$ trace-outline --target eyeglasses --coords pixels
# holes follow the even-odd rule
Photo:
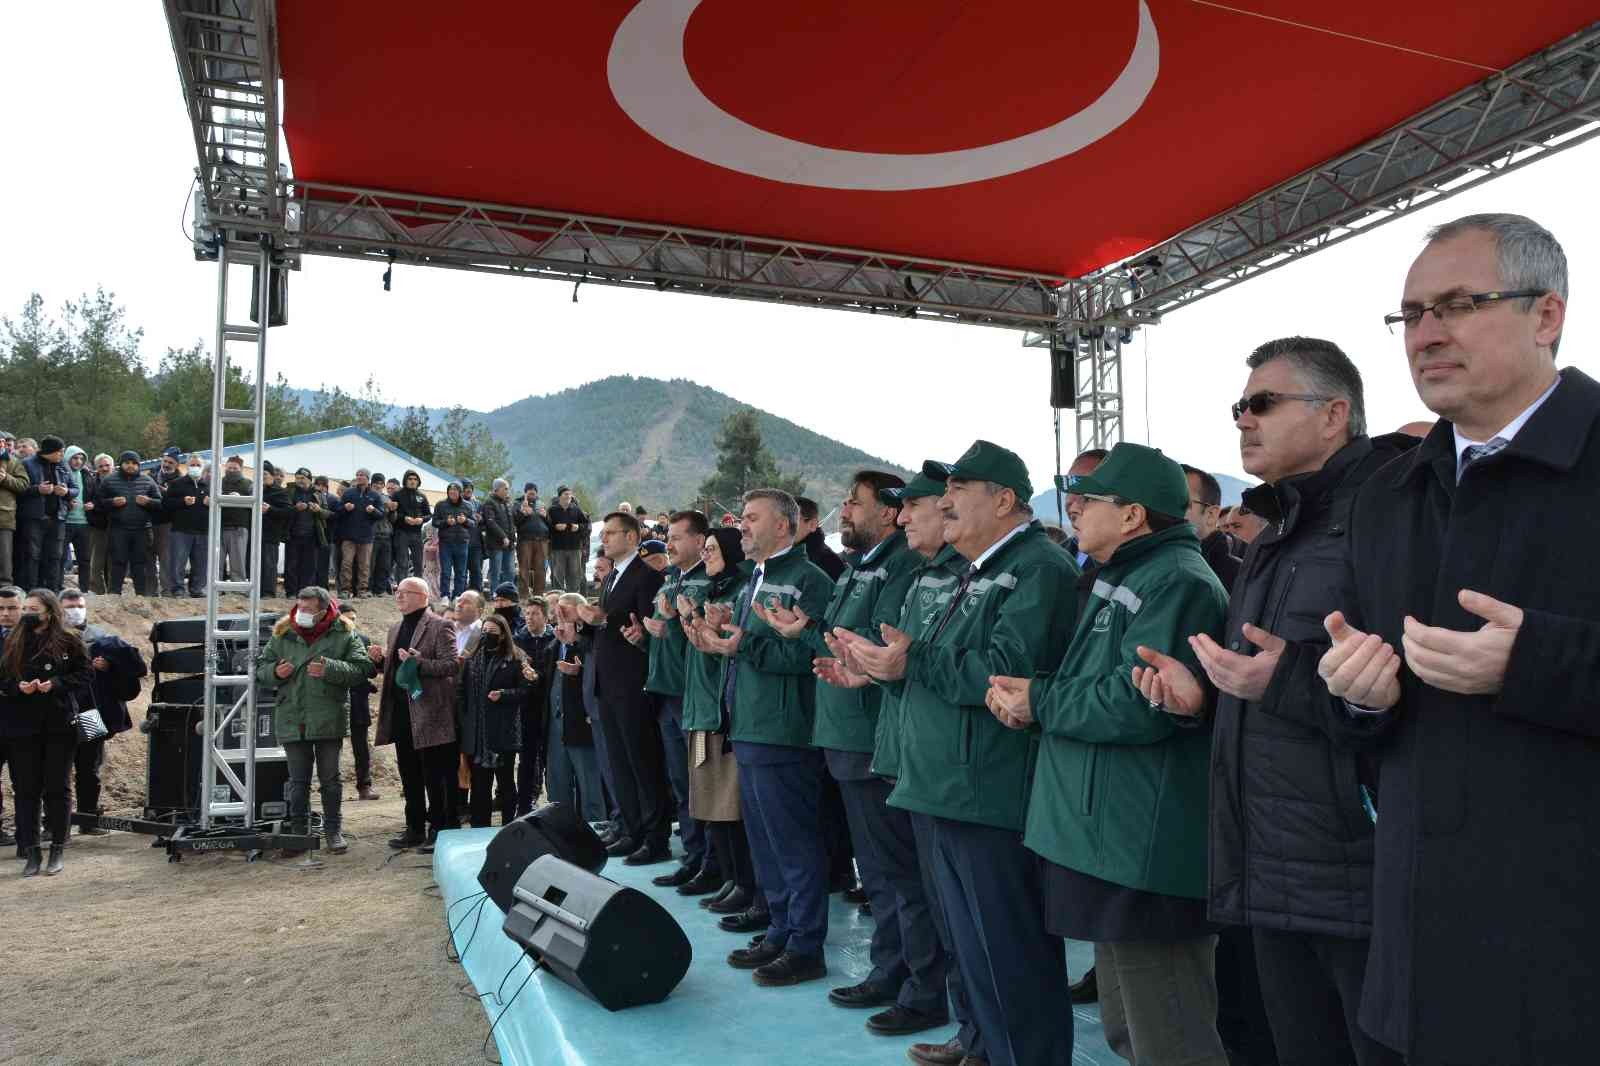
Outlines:
[[[1234,420],[1238,420],[1247,409],[1254,416],[1262,416],[1280,402],[1291,400],[1310,402],[1324,402],[1334,398],[1329,396],[1308,394],[1293,394],[1270,391],[1262,391],[1242,398],[1233,404],[1230,409]]]
[[[1131,502],[1119,496],[1087,493],[1076,493],[1083,499],[1110,503],[1116,506],[1126,506]]]
[[[1407,306],[1396,312],[1384,316],[1384,322],[1392,334],[1395,325],[1402,325],[1408,330],[1419,325],[1424,314],[1430,312],[1442,324],[1459,321],[1476,310],[1483,304],[1518,298],[1536,298],[1548,294],[1548,289],[1522,289],[1518,290],[1465,294],[1454,294],[1440,298],[1432,304]]]

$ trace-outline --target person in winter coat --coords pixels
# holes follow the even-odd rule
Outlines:
[[[402,477],[401,490],[396,494],[394,549],[398,572],[403,576],[423,577],[423,527],[432,516],[432,507],[420,489],[420,476],[415,470],[407,470]]]
[[[0,438],[0,586],[10,585],[13,580],[13,563],[19,499],[31,489],[31,481],[22,460],[16,454],[9,433]]]
[[[265,479],[262,496],[262,542],[259,557],[260,574],[259,583],[261,598],[277,598],[280,567],[280,556],[296,514],[288,490],[282,483],[282,471],[263,460],[263,475]]]
[[[69,445],[64,452],[70,486],[75,491],[68,499],[60,567],[53,579],[53,588],[63,588],[67,553],[70,548],[76,569],[78,588],[85,589],[89,588],[91,569],[90,528],[85,503],[92,501],[95,489],[94,471],[87,468],[87,456],[83,449],[75,445]]]
[[[516,818],[515,758],[523,746],[522,707],[530,682],[524,675],[525,656],[513,642],[511,628],[503,617],[491,613],[482,619],[480,634],[472,653],[464,658],[456,687],[456,715],[461,757],[470,770],[470,817],[473,828],[490,827],[493,807],[499,807],[502,826]]]
[[[351,597],[365,597],[370,583],[375,527],[386,520],[387,503],[382,494],[372,487],[369,471],[360,468],[355,474],[353,484],[340,498],[338,516],[342,536],[339,581],[340,592]]]
[[[42,438],[38,452],[23,462],[30,481],[30,488],[19,498],[17,514],[18,533],[21,538],[19,584],[26,588],[47,587],[58,592],[64,541],[65,519],[77,492],[64,461],[65,444],[59,437],[48,435]]]
[[[38,588],[27,595],[19,624],[12,629],[0,651],[0,736],[8,746],[16,809],[15,820],[19,852],[25,858],[24,877],[41,873],[40,810],[42,802],[52,841],[45,873],[53,876],[63,870],[63,854],[68,832],[68,777],[76,735],[76,692],[88,682],[90,666],[87,649],[79,636],[65,625],[60,603],[50,591]]]
[[[295,472],[295,483],[289,490],[289,504],[294,512],[288,526],[288,539],[285,554],[284,591],[287,596],[309,585],[321,585],[314,579],[319,553],[328,538],[326,526],[329,514],[324,494],[317,489],[310,468],[302,467]]]
[[[184,571],[188,565],[187,592],[191,598],[203,598],[207,574],[209,509],[209,487],[203,484],[203,469],[197,460],[192,459],[185,474],[168,482],[163,491],[163,507],[171,517],[171,528],[168,535],[168,564],[165,593],[172,598],[184,595]]]
[[[462,502],[470,514],[467,564],[468,583],[466,587],[476,591],[482,591],[484,551],[483,499],[477,496],[473,482],[464,477],[461,481],[462,493]]]
[[[110,455],[102,453],[94,457],[94,469],[92,478],[86,478],[86,484],[93,487],[84,498],[84,509],[89,530],[89,550],[88,557],[89,577],[84,589],[98,595],[105,595],[109,588],[110,560],[110,515],[98,506],[99,484],[115,473],[115,463]]]
[[[1216,1029],[1215,943],[1205,912],[1206,800],[1210,735],[1202,721],[1167,711],[1160,694],[1143,694],[1136,685],[1143,652],[1157,651],[1198,667],[1188,636],[1221,636],[1227,595],[1201,554],[1196,530],[1184,519],[1190,493],[1182,467],[1153,448],[1123,442],[1094,471],[1076,481],[1073,523],[1081,544],[1101,565],[1078,589],[1080,604],[1070,642],[1057,668],[1047,676],[996,676],[985,699],[996,719],[1009,728],[1042,732],[1027,810],[1024,844],[1043,859],[1045,925],[1053,935],[1094,942],[1103,1027],[1110,1047],[1129,1062],[1187,1062],[1202,1066],[1228,1066],[1229,1060]]]
[[[78,589],[66,589],[60,597],[66,627],[77,633],[86,646],[90,664],[88,682],[77,691],[78,711],[97,709],[108,735],[92,740],[78,739],[73,755],[76,811],[88,814],[100,814],[101,775],[108,741],[133,727],[126,703],[137,698],[149,669],[138,650],[115,635],[89,622],[87,596]],[[80,835],[104,835],[108,830],[83,825]]]
[[[516,527],[516,541],[519,593],[524,598],[530,595],[543,595],[546,587],[546,570],[550,541],[550,526],[545,509],[539,501],[539,489],[534,482],[524,484],[523,497],[513,506],[513,520]]]
[[[529,686],[522,708],[522,750],[517,762],[516,783],[517,787],[516,814],[520,816],[530,812],[548,774],[555,747],[546,741],[551,687],[562,679],[555,668],[561,649],[561,643],[548,621],[549,609],[544,600],[535,598],[527,602],[515,627],[513,640],[524,655],[524,679]]]
[[[373,492],[383,497],[384,503],[382,512],[373,527],[374,535],[370,581],[364,590],[374,595],[387,596],[393,589],[393,545],[394,521],[397,505],[388,489],[382,472],[374,472],[370,481]]]
[[[348,722],[348,691],[365,681],[374,673],[364,643],[338,612],[337,605],[326,589],[312,586],[300,590],[293,612],[278,622],[260,657],[255,679],[262,685],[275,686],[274,730],[288,762],[289,782],[286,790],[292,831],[305,834],[309,815],[310,781],[313,765],[320,780],[324,830],[329,852],[340,855],[348,849],[342,833],[339,757]]]
[[[150,533],[156,516],[163,512],[161,492],[154,479],[141,472],[138,453],[128,449],[120,454],[118,472],[101,480],[97,492],[96,509],[108,516],[109,551],[111,556],[109,593],[121,596],[125,579],[131,571],[135,592],[142,596],[156,591],[150,561]]]
[[[550,545],[552,579],[564,592],[583,592],[583,554],[588,545],[590,520],[579,506],[571,489],[565,485],[558,487],[558,500],[548,508],[547,518],[552,531]]]
[[[508,581],[514,581],[516,576],[516,528],[508,481],[500,477],[493,480],[490,496],[483,502],[480,512],[483,546],[489,565],[489,588],[493,589]]]
[[[438,536],[440,563],[440,594],[451,602],[469,587],[468,563],[470,542],[475,539],[474,508],[464,500],[462,485],[452,481],[447,487],[446,498],[438,502],[433,511],[433,524]]]
[[[249,578],[247,561],[250,553],[249,537],[252,518],[249,508],[225,507],[221,513],[221,528],[224,569],[224,579],[232,581],[241,581]],[[242,474],[243,461],[239,455],[226,458],[219,491],[222,495],[251,496],[254,492],[253,481]]]

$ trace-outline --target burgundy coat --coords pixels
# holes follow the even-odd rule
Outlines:
[[[409,711],[413,746],[422,748],[451,743],[456,739],[455,710],[455,690],[457,671],[456,647],[453,623],[427,610],[418,622],[409,647],[420,656],[419,667],[423,690],[420,698],[411,702]],[[379,714],[375,744],[382,745],[393,743],[392,727],[393,701],[401,696],[393,684],[394,672],[400,662],[393,649],[403,622],[396,622],[388,631],[380,693]]]

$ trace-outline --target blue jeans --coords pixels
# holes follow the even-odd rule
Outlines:
[[[516,552],[514,548],[492,550],[488,553],[490,569],[489,590],[492,594],[493,589],[503,582],[515,583],[517,579]]]
[[[444,598],[452,601],[462,592],[468,589],[467,571],[468,545],[464,543],[447,543],[441,542],[439,546],[440,566],[440,583],[441,593]]]
[[[207,534],[186,532],[173,529],[169,535],[169,558],[171,562],[167,590],[168,596],[180,596],[183,591],[184,564],[189,563],[188,591],[191,596],[198,597],[204,593],[207,575]]]
[[[549,723],[545,788],[548,800],[575,806],[585,821],[593,823],[605,821],[607,817],[595,749],[591,746],[567,746],[562,739],[563,723],[561,715],[551,714]],[[533,805],[530,796],[529,809]]]

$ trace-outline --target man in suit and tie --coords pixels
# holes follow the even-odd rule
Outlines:
[[[606,849],[610,855],[623,856],[625,864],[642,865],[670,860],[669,836],[674,808],[666,776],[662,744],[649,696],[644,690],[648,669],[647,639],[640,620],[651,615],[664,575],[641,562],[637,553],[643,528],[632,514],[619,511],[605,516],[600,549],[614,565],[601,586],[600,604],[583,610],[583,619],[596,629],[594,640],[596,691],[603,708],[599,724],[605,732],[605,747],[623,819],[624,834]]]

